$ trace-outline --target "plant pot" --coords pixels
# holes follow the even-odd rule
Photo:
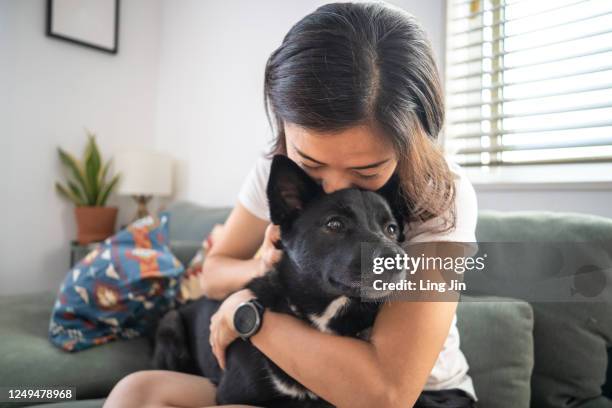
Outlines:
[[[101,241],[109,237],[114,234],[118,208],[114,207],[103,207],[99,206],[95,207],[81,206],[75,208],[75,213],[77,224],[77,240],[79,244],[84,245],[92,242]]]

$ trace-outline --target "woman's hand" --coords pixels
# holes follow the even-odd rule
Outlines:
[[[232,294],[225,299],[216,313],[211,317],[209,341],[213,352],[221,368],[225,370],[225,349],[239,336],[234,326],[233,321],[234,312],[240,303],[247,301],[255,297],[253,293],[248,289],[242,289]],[[269,224],[266,229],[263,243],[261,249],[259,266],[253,274],[252,278],[262,276],[269,271],[281,258],[283,252],[275,247],[275,243],[280,240],[280,229],[277,225]]]
[[[256,272],[255,277],[262,276],[273,268],[274,265],[280,261],[282,254],[282,250],[276,248],[275,243],[280,240],[280,227],[277,225],[269,224],[266,229],[263,243],[261,248],[260,259],[260,268]]]
[[[243,289],[234,293],[225,299],[215,314],[211,317],[209,342],[213,352],[221,368],[225,370],[225,349],[239,336],[234,326],[233,321],[234,312],[241,303],[254,298],[254,294],[248,289]]]

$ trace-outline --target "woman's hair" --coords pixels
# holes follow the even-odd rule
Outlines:
[[[437,69],[430,44],[423,29],[413,16],[402,10],[384,3],[333,3],[322,6],[296,23],[286,35],[281,45],[270,56],[265,67],[264,103],[268,120],[276,135],[271,154],[286,154],[286,143],[283,123],[287,122],[319,132],[335,132],[359,125],[367,125],[380,130],[392,142],[398,158],[397,171],[401,181],[402,191],[409,208],[408,221],[424,221],[442,215],[446,221],[440,230],[448,230],[454,226],[454,180],[440,148],[436,142],[444,121],[444,103]]]

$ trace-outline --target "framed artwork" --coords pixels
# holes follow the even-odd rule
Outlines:
[[[46,34],[50,37],[113,54],[118,53],[119,14],[120,0],[47,0],[47,11]]]

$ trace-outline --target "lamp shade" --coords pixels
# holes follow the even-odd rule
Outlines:
[[[115,155],[115,170],[121,173],[118,188],[118,193],[122,195],[167,196],[172,193],[172,158],[167,154],[151,151],[121,151]]]

